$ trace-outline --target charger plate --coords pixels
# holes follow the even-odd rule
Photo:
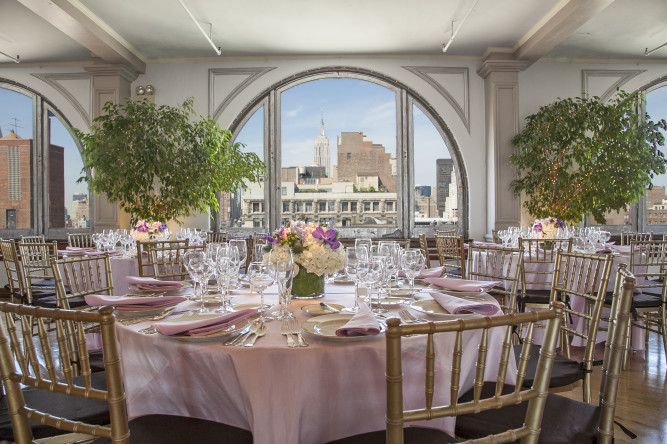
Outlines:
[[[241,331],[250,326],[259,316],[252,316],[242,320],[224,330],[207,335],[197,336],[192,336],[183,334],[173,335],[163,335],[158,332],[158,334],[167,338],[172,338],[180,340],[198,342],[214,340],[218,338],[227,336],[234,333]],[[160,321],[161,322],[173,322],[192,321],[216,317],[220,315],[219,313],[213,313],[211,314],[201,314],[187,315],[177,318]]]
[[[374,338],[380,335],[344,336],[337,336],[335,333],[337,329],[345,325],[354,316],[354,314],[331,314],[314,317],[302,323],[302,328],[305,332],[318,337],[330,340],[343,341],[351,341],[366,340]],[[386,330],[386,325],[380,321],[380,334]]]

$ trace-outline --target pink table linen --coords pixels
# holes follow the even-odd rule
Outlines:
[[[471,280],[447,278],[426,278],[424,281],[447,290],[466,292],[479,292],[489,290],[498,285],[502,285],[502,281],[485,281]]]
[[[96,306],[113,305],[117,310],[130,309],[134,310],[143,309],[153,309],[171,307],[187,300],[187,298],[180,296],[135,297],[113,296],[92,294],[84,296],[86,303],[91,306]]]
[[[500,311],[500,307],[497,301],[493,300],[486,302],[478,302],[461,298],[436,291],[430,291],[428,292],[438,304],[450,313],[455,314],[478,314],[484,316],[492,316],[496,314]]]
[[[244,320],[257,313],[257,309],[247,309],[235,312],[225,314],[211,318],[178,322],[158,322],[151,325],[160,333],[167,336],[183,334],[195,337],[212,334],[222,331],[231,326]]]
[[[357,336],[376,335],[380,333],[380,324],[370,310],[367,304],[361,302],[359,310],[347,323],[336,330],[336,336]]]
[[[128,413],[131,418],[153,413],[178,415],[212,420],[251,430],[256,444],[291,443],[322,443],[352,435],[385,428],[385,335],[333,340],[305,335],[311,346],[302,348],[287,348],[284,336],[280,335],[281,322],[265,323],[269,332],[251,348],[222,346],[220,341],[185,341],[158,335],[147,335],[136,332],[149,324],[145,323],[127,326],[117,325],[127,397]],[[404,338],[404,399],[406,409],[423,405],[425,360],[423,353],[425,336]],[[451,349],[454,339],[453,335],[436,337],[436,403],[449,402],[449,383],[451,376]],[[464,352],[462,361],[461,394],[471,387],[474,378],[478,333],[465,333],[463,337]],[[495,381],[504,329],[491,329],[486,379]],[[324,302],[350,305],[353,288],[345,287],[348,292],[343,294],[341,286],[327,285],[327,289],[337,293],[325,295]],[[453,435],[455,420],[451,418],[413,424],[443,429]],[[321,300],[293,300],[289,307],[301,323],[309,318],[299,309],[304,305],[317,303]],[[240,295],[233,300],[236,304],[257,302],[257,295]],[[507,382],[512,384],[515,368],[512,358]],[[178,310],[197,306],[193,301],[180,305]],[[277,304],[277,296],[267,296],[267,303]],[[416,317],[426,316],[414,311]]]
[[[161,280],[150,277],[126,276],[127,283],[131,285],[136,285],[138,289],[147,290],[161,291],[168,290],[175,290],[183,288],[183,284],[177,281]]]

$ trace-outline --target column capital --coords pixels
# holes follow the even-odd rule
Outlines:
[[[485,57],[477,71],[477,74],[486,79],[491,73],[498,72],[519,72],[525,70],[530,64],[530,62],[526,60],[520,60],[514,59],[512,54],[502,53],[490,53]]]
[[[118,76],[131,83],[138,78],[139,73],[132,68],[125,65],[117,64],[96,64],[84,67],[84,70],[95,76]]]

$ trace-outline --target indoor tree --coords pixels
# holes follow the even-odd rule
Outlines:
[[[193,119],[193,99],[189,98],[180,106],[157,106],[150,102],[129,100],[121,105],[108,102],[104,105],[104,115],[96,118],[88,133],[72,130],[83,144],[84,175],[77,182],[86,181],[93,192],[105,194],[110,201],[118,201],[121,207],[130,214],[132,225],[139,219],[149,219],[161,221],[174,220],[213,208],[218,209],[217,191],[230,192],[245,187],[246,181],[256,181],[263,170],[263,163],[255,153],[242,153],[243,143],[230,143],[232,135],[209,117]]]
[[[601,223],[605,223],[605,214],[613,210],[619,211],[638,201],[652,181],[653,176],[665,173],[665,156],[659,148],[664,145],[665,138],[661,131],[667,129],[665,119],[653,123],[648,115],[637,112],[644,100],[644,95],[619,92],[618,97],[605,104],[598,98],[565,98],[540,108],[538,112],[526,118],[526,126],[513,140],[515,151],[510,157],[510,165],[516,167],[517,177],[510,186],[517,197],[524,193],[526,197],[524,205],[531,215],[537,218],[553,216],[568,222],[577,223],[588,213]]]

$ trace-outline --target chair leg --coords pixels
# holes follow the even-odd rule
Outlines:
[[[586,373],[584,376],[582,385],[583,397],[583,401],[587,403],[591,403],[591,373]]]
[[[627,325],[626,340],[625,349],[622,356],[622,369],[623,371],[627,370],[628,365],[629,361],[629,354],[630,356],[632,342],[631,341],[631,332],[632,322],[628,322]]]

